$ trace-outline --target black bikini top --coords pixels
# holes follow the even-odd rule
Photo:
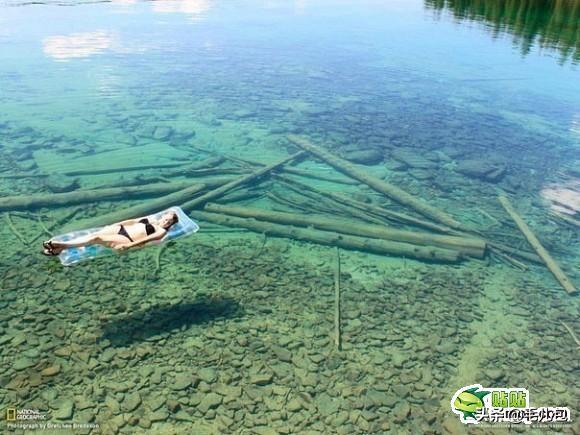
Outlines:
[[[149,223],[148,218],[144,218],[139,221],[139,223],[145,224],[145,227],[147,235],[149,235],[155,232],[156,231],[154,226],[153,225]]]

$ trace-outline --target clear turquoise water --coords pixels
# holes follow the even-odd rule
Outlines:
[[[577,30],[579,9],[564,1],[554,11],[544,2],[526,2],[529,19],[513,24],[481,12],[484,2],[362,1],[238,1],[182,0],[146,2],[128,0],[108,2],[0,2],[0,176],[40,174],[207,159],[199,148],[268,163],[295,151],[286,140],[287,133],[297,133],[338,153],[371,148],[385,156],[365,169],[402,187],[497,240],[522,249],[525,243],[495,198],[498,192],[508,192],[519,210],[574,281],[579,282],[578,230],[552,216],[540,193],[548,184],[578,183],[580,151],[580,97]],[[367,417],[359,420],[355,398],[341,406],[342,433],[417,431],[454,432],[445,403],[462,382],[492,382],[492,375],[469,378],[470,364],[482,358],[473,348],[491,349],[483,361],[503,367],[502,384],[534,388],[545,405],[571,405],[572,395],[559,399],[562,390],[575,391],[574,346],[562,320],[578,332],[576,299],[565,294],[544,267],[532,266],[526,272],[511,269],[494,257],[489,264],[472,261],[462,268],[437,269],[360,254],[343,255],[348,285],[359,292],[345,297],[347,321],[362,318],[365,326],[346,327],[342,367],[331,358],[319,331],[331,330],[332,282],[333,252],[250,235],[219,235],[205,240],[203,223],[200,236],[186,245],[168,248],[175,256],[172,266],[164,253],[162,272],[150,270],[159,258],[149,251],[64,271],[18,240],[7,224],[0,233],[8,251],[0,267],[9,298],[2,303],[2,331],[8,338],[22,330],[32,339],[17,344],[36,365],[10,370],[1,381],[0,404],[62,409],[50,390],[65,398],[70,379],[77,381],[75,418],[131,432],[134,427],[111,416],[108,395],[123,403],[126,392],[102,393],[108,379],[132,379],[126,394],[139,390],[144,400],[136,413],[142,421],[152,412],[151,400],[181,397],[182,411],[219,432],[237,433],[243,428],[287,427],[290,434],[308,429],[321,432],[337,419],[326,397],[349,397],[381,383],[401,398],[393,408],[370,406]],[[250,377],[268,367],[274,341],[310,362],[292,364],[322,379],[318,391],[301,371],[296,382],[275,371],[273,384],[294,394],[308,393],[315,402],[282,419],[279,407],[257,399],[253,390],[240,401],[246,420],[226,405],[200,415],[199,400],[216,388],[209,380],[186,401],[180,393],[169,393],[173,369],[219,368],[219,384],[256,388]],[[433,388],[411,400],[411,415],[405,416],[405,393],[393,388],[402,374],[427,369],[434,374]],[[0,196],[52,194],[42,178],[1,178]],[[152,179],[165,172],[150,170],[78,177],[77,187],[88,188],[131,181],[138,174]],[[506,171],[499,180],[484,180],[456,171],[463,161],[493,163]],[[399,149],[438,160],[435,169],[393,167]],[[143,430],[191,430],[188,420],[171,413]],[[15,212],[10,219],[25,239],[39,241],[37,222]],[[463,317],[480,322],[470,309],[459,310],[469,293],[474,312],[481,308],[490,321],[463,333]],[[73,219],[86,218],[120,208],[119,201],[79,210]],[[68,216],[76,207],[47,207],[38,212],[49,223]],[[33,372],[60,363],[61,375],[39,384]],[[164,381],[141,390],[141,381],[151,376],[147,367],[165,369]],[[79,407],[79,395],[90,388],[87,399],[100,410],[92,420]],[[55,323],[64,321],[68,332],[45,341],[44,325]],[[501,362],[504,349],[520,355],[520,369]],[[223,351],[234,341],[248,352],[243,360]],[[243,305],[249,313],[222,323],[221,315]],[[324,164],[309,160],[302,167],[337,177]],[[512,340],[495,331],[497,323],[522,333]],[[52,355],[55,348],[72,347],[81,359]],[[424,354],[424,358],[396,365],[394,355]],[[146,314],[169,326],[147,331]],[[457,348],[427,346],[440,337],[447,337]],[[171,309],[152,309],[165,303],[182,304],[171,321]],[[108,347],[116,355],[110,367],[102,354]],[[430,310],[439,317],[431,324],[420,317]],[[559,14],[567,17],[565,24],[548,24]],[[20,355],[2,355],[12,367]],[[170,127],[171,134],[154,137],[161,127]],[[139,339],[123,337],[126,326]],[[262,198],[260,207],[280,207]],[[47,309],[62,304],[62,315]],[[100,315],[113,321],[102,328]],[[393,306],[417,309],[397,313]],[[297,330],[303,338],[283,336]],[[328,366],[318,366],[321,353]],[[261,299],[269,303],[255,311]]]

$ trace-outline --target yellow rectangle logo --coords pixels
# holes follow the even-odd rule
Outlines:
[[[6,420],[9,421],[16,421],[16,408],[7,408],[6,416]]]

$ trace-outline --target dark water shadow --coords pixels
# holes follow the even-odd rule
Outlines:
[[[237,301],[231,298],[205,298],[194,302],[168,306],[157,306],[135,312],[102,325],[102,333],[100,340],[109,340],[112,346],[126,346],[136,342],[147,341],[157,341],[178,333],[194,325],[206,324],[219,319],[240,317],[244,312]]]

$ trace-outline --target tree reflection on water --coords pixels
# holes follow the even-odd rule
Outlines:
[[[506,32],[515,36],[517,41],[521,46],[523,54],[528,54],[536,43],[540,48],[557,49],[561,54],[561,63],[569,59],[574,63],[578,63],[580,59],[580,50],[578,37],[580,29],[580,1],[574,0],[425,0],[426,7],[435,11],[439,14],[445,11],[451,12],[454,17],[460,20],[468,20],[482,22],[490,29],[495,37]]]

